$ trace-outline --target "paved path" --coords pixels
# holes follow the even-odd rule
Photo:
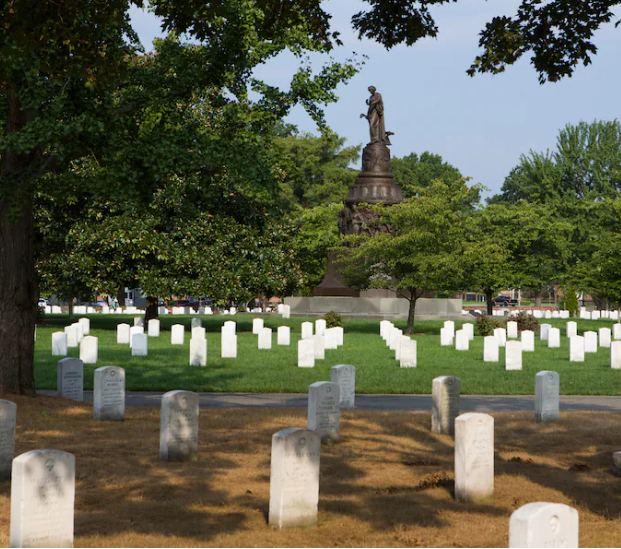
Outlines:
[[[274,394],[232,393],[200,393],[200,408],[283,408],[288,407],[307,408],[307,395],[294,393]],[[534,397],[516,395],[510,396],[498,395],[461,395],[461,411],[493,412],[534,411]],[[429,411],[431,407],[431,395],[356,395],[356,409],[365,410],[406,411]],[[560,396],[560,411],[621,411],[621,396]],[[127,406],[159,407],[163,392],[127,392],[126,401]],[[92,391],[84,391],[84,400],[92,403]],[[40,394],[55,395],[55,391],[42,390]]]

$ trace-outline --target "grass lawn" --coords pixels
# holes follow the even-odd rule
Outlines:
[[[175,323],[185,324],[188,331],[193,316],[162,316],[162,332],[159,338],[149,338],[149,357],[132,357],[128,346],[116,344],[116,325],[121,322],[134,323],[130,315],[91,315],[91,335],[99,337],[99,360],[97,365],[85,365],[85,389],[92,389],[94,368],[109,365],[121,366],[126,369],[127,390],[144,391],[162,391],[181,389],[205,392],[289,392],[306,393],[311,382],[330,379],[330,367],[339,364],[353,364],[356,368],[356,393],[390,393],[421,394],[430,393],[432,379],[441,375],[453,375],[461,378],[462,394],[534,394],[534,375],[541,370],[555,370],[561,375],[561,394],[608,395],[621,395],[621,371],[609,368],[609,349],[602,348],[595,354],[587,354],[585,363],[569,363],[569,344],[564,335],[565,320],[551,320],[546,322],[562,328],[561,349],[549,349],[537,340],[535,353],[523,353],[523,370],[506,372],[504,368],[504,349],[500,349],[500,363],[483,363],[483,338],[477,336],[467,352],[458,352],[453,348],[441,347],[439,334],[443,321],[420,321],[416,323],[414,337],[418,343],[418,368],[401,369],[379,335],[379,320],[345,320],[344,345],[337,350],[327,350],[325,360],[317,361],[314,368],[297,368],[297,342],[300,336],[300,323],[308,319],[298,317],[286,320],[276,316],[265,316],[265,325],[274,329],[283,324],[292,327],[291,347],[277,346],[274,332],[272,350],[257,350],[257,336],[252,334],[252,315],[202,317],[208,340],[208,366],[202,368],[189,366],[189,334],[187,330],[184,346],[170,346],[170,326]],[[59,357],[51,357],[51,335],[69,323],[67,315],[47,315],[45,324],[38,326],[35,359],[36,386],[40,389],[56,389],[56,365]],[[220,358],[220,326],[232,317],[237,321],[238,359]],[[603,320],[597,321],[578,320],[578,333],[612,325],[613,321]],[[79,356],[78,348],[71,348],[70,356]],[[396,321],[396,325],[404,329],[406,321]]]
[[[159,461],[159,409],[128,408],[125,422],[93,422],[91,406],[51,397],[16,397],[18,412],[15,455],[44,447],[72,452],[76,457],[75,547],[507,547],[510,514],[526,503],[541,501],[564,503],[579,510],[580,547],[621,547],[621,515],[620,480],[611,474],[612,452],[619,450],[621,415],[613,413],[562,413],[559,424],[534,424],[532,413],[495,413],[495,502],[483,505],[462,504],[454,501],[454,443],[452,437],[430,433],[430,414],[422,412],[378,412],[342,411],[339,443],[321,446],[318,526],[281,532],[268,526],[271,434],[288,427],[306,427],[306,410],[200,410],[198,461],[177,464]],[[0,545],[9,546],[10,480],[0,482]]]

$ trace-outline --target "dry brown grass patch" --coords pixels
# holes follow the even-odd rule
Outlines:
[[[430,433],[428,413],[347,411],[341,415],[341,442],[322,447],[319,523],[315,529],[278,532],[267,525],[271,435],[285,427],[306,427],[305,413],[301,410],[201,410],[199,460],[191,463],[167,463],[158,461],[159,409],[128,408],[125,423],[93,422],[91,407],[52,397],[15,398],[18,405],[17,454],[43,447],[73,452],[77,458],[76,513],[76,547],[327,546],[447,546],[507,547],[509,515],[518,507],[532,501],[553,501],[575,506],[580,514],[580,546],[621,546],[621,480],[611,474],[612,452],[621,449],[621,414],[608,412],[563,414],[558,425],[535,425],[532,413],[495,413],[496,467],[495,501],[493,505],[464,505],[453,501],[453,438]],[[9,545],[10,483],[0,483],[0,544]]]

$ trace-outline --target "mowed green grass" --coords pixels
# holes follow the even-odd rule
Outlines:
[[[621,395],[621,370],[610,369],[609,348],[600,348],[596,354],[587,354],[584,363],[569,363],[569,343],[565,335],[565,320],[546,321],[561,330],[561,349],[550,349],[536,337],[536,352],[523,354],[523,370],[505,372],[503,348],[498,363],[483,363],[483,337],[475,337],[467,352],[440,346],[440,331],[443,321],[418,321],[412,337],[418,341],[418,367],[402,369],[379,335],[379,320],[345,320],[344,345],[337,350],[327,350],[325,360],[317,360],[314,368],[297,368],[297,342],[300,337],[300,323],[311,319],[297,317],[285,320],[276,315],[264,317],[266,327],[274,329],[272,350],[257,350],[257,336],[252,334],[252,315],[201,317],[207,331],[208,347],[208,363],[206,367],[189,367],[189,347],[191,316],[166,316],[161,318],[162,330],[159,338],[149,338],[148,357],[132,357],[129,346],[116,344],[116,325],[122,322],[133,324],[133,317],[129,315],[87,315],[91,320],[91,334],[99,338],[99,359],[97,365],[85,365],[85,389],[92,389],[95,368],[108,365],[125,367],[127,391],[162,391],[181,389],[204,392],[282,392],[305,393],[312,382],[330,380],[330,367],[339,364],[353,364],[356,368],[356,389],[358,393],[377,394],[393,393],[410,394],[430,394],[432,379],[443,374],[460,377],[462,394],[534,394],[534,375],[541,370],[553,370],[561,375],[561,394],[602,395]],[[62,357],[51,357],[51,335],[71,322],[66,315],[48,315],[37,331],[35,362],[36,385],[38,389],[56,389],[56,363]],[[238,359],[220,358],[220,329],[225,320],[237,321]],[[185,343],[180,346],[170,345],[170,326],[177,323],[186,325]],[[283,324],[292,328],[291,346],[277,346],[275,329]],[[593,321],[577,320],[579,334],[605,326],[612,327],[613,322],[606,320]],[[79,357],[78,348],[71,348],[68,356]],[[396,321],[395,325],[403,329],[406,321]]]

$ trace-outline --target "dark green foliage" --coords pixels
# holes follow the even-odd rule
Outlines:
[[[520,312],[515,316],[511,318],[518,323],[518,331],[520,332],[528,330],[532,331],[536,333],[538,331],[540,322],[539,323],[539,319],[535,318],[533,315],[529,315],[524,312]]]
[[[476,319],[475,326],[475,335],[482,336],[489,336],[494,334],[494,329],[499,328],[505,328],[505,323],[502,319],[495,317],[491,316],[481,315]]]
[[[573,317],[577,316],[579,307],[577,296],[575,290],[571,288],[567,288],[565,298],[565,310],[568,310],[570,312],[570,316]]]
[[[322,317],[326,322],[326,328],[339,327],[343,327],[343,321],[342,316],[332,311],[327,313]]]

